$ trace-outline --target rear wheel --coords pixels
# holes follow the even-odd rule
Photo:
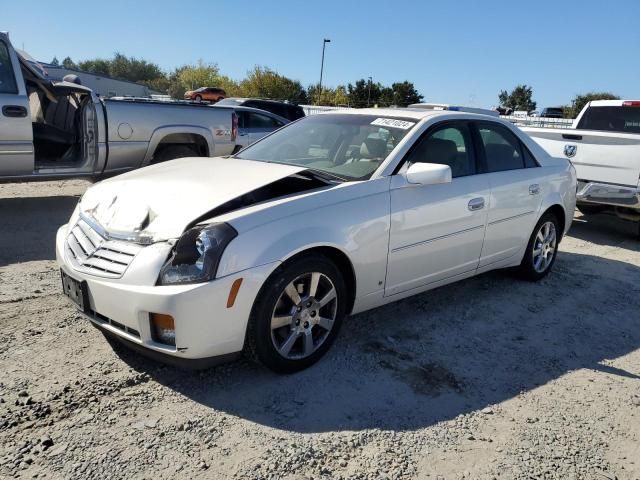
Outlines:
[[[536,281],[541,279],[547,275],[551,269],[555,261],[559,242],[561,234],[559,223],[555,215],[549,212],[544,214],[535,227],[528,243],[524,257],[519,267],[519,272],[522,277],[531,281]]]
[[[187,145],[168,145],[157,150],[152,160],[153,164],[179,158],[187,157],[200,156],[193,148]]]
[[[346,289],[344,281],[338,269],[330,260],[320,255],[309,255],[289,262],[276,271],[265,283],[254,305],[250,319],[247,333],[248,349],[254,358],[272,370],[281,373],[292,373],[308,367],[320,359],[330,347],[337,335],[345,314],[346,298]]]

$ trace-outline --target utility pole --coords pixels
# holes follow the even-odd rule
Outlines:
[[[326,44],[331,42],[331,40],[325,38],[323,41],[322,57],[321,64],[321,68],[320,77],[318,97],[317,104],[319,105],[321,100],[322,86],[323,70],[324,64],[325,48]]]
[[[367,103],[367,107],[371,106],[370,105],[371,88],[372,84],[372,77],[370,76],[368,77],[369,81],[368,96]]]

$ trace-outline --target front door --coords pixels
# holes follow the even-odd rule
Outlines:
[[[29,102],[18,59],[15,53],[4,36],[0,38],[0,176],[19,176],[33,173],[34,163],[33,132],[29,107]]]
[[[391,197],[391,230],[385,295],[389,296],[474,271],[477,267],[483,243],[490,190],[487,175],[479,175],[469,123],[464,120],[440,124],[426,132],[413,148],[400,171],[405,171],[410,164],[417,162],[444,164],[451,166],[453,179],[451,183],[435,185],[409,185],[402,175],[396,175],[392,182]]]

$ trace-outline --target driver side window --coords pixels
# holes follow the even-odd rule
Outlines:
[[[430,163],[447,165],[451,167],[453,178],[476,174],[476,166],[471,135],[467,124],[463,122],[451,122],[430,131],[420,139],[408,156],[406,161],[408,165],[415,163]]]

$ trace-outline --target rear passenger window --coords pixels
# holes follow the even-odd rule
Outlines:
[[[18,92],[17,86],[7,46],[4,42],[0,41],[0,93],[9,94],[17,94]]]
[[[500,125],[494,125],[487,123],[479,123],[478,128],[485,152],[487,172],[497,172],[524,168],[524,160],[521,152],[520,143],[516,136],[506,128]]]
[[[431,132],[417,142],[416,146],[409,155],[407,159],[408,164],[419,163],[430,163],[449,165],[452,171],[452,177],[461,177],[475,174],[476,170],[470,133],[466,123],[446,125]]]

